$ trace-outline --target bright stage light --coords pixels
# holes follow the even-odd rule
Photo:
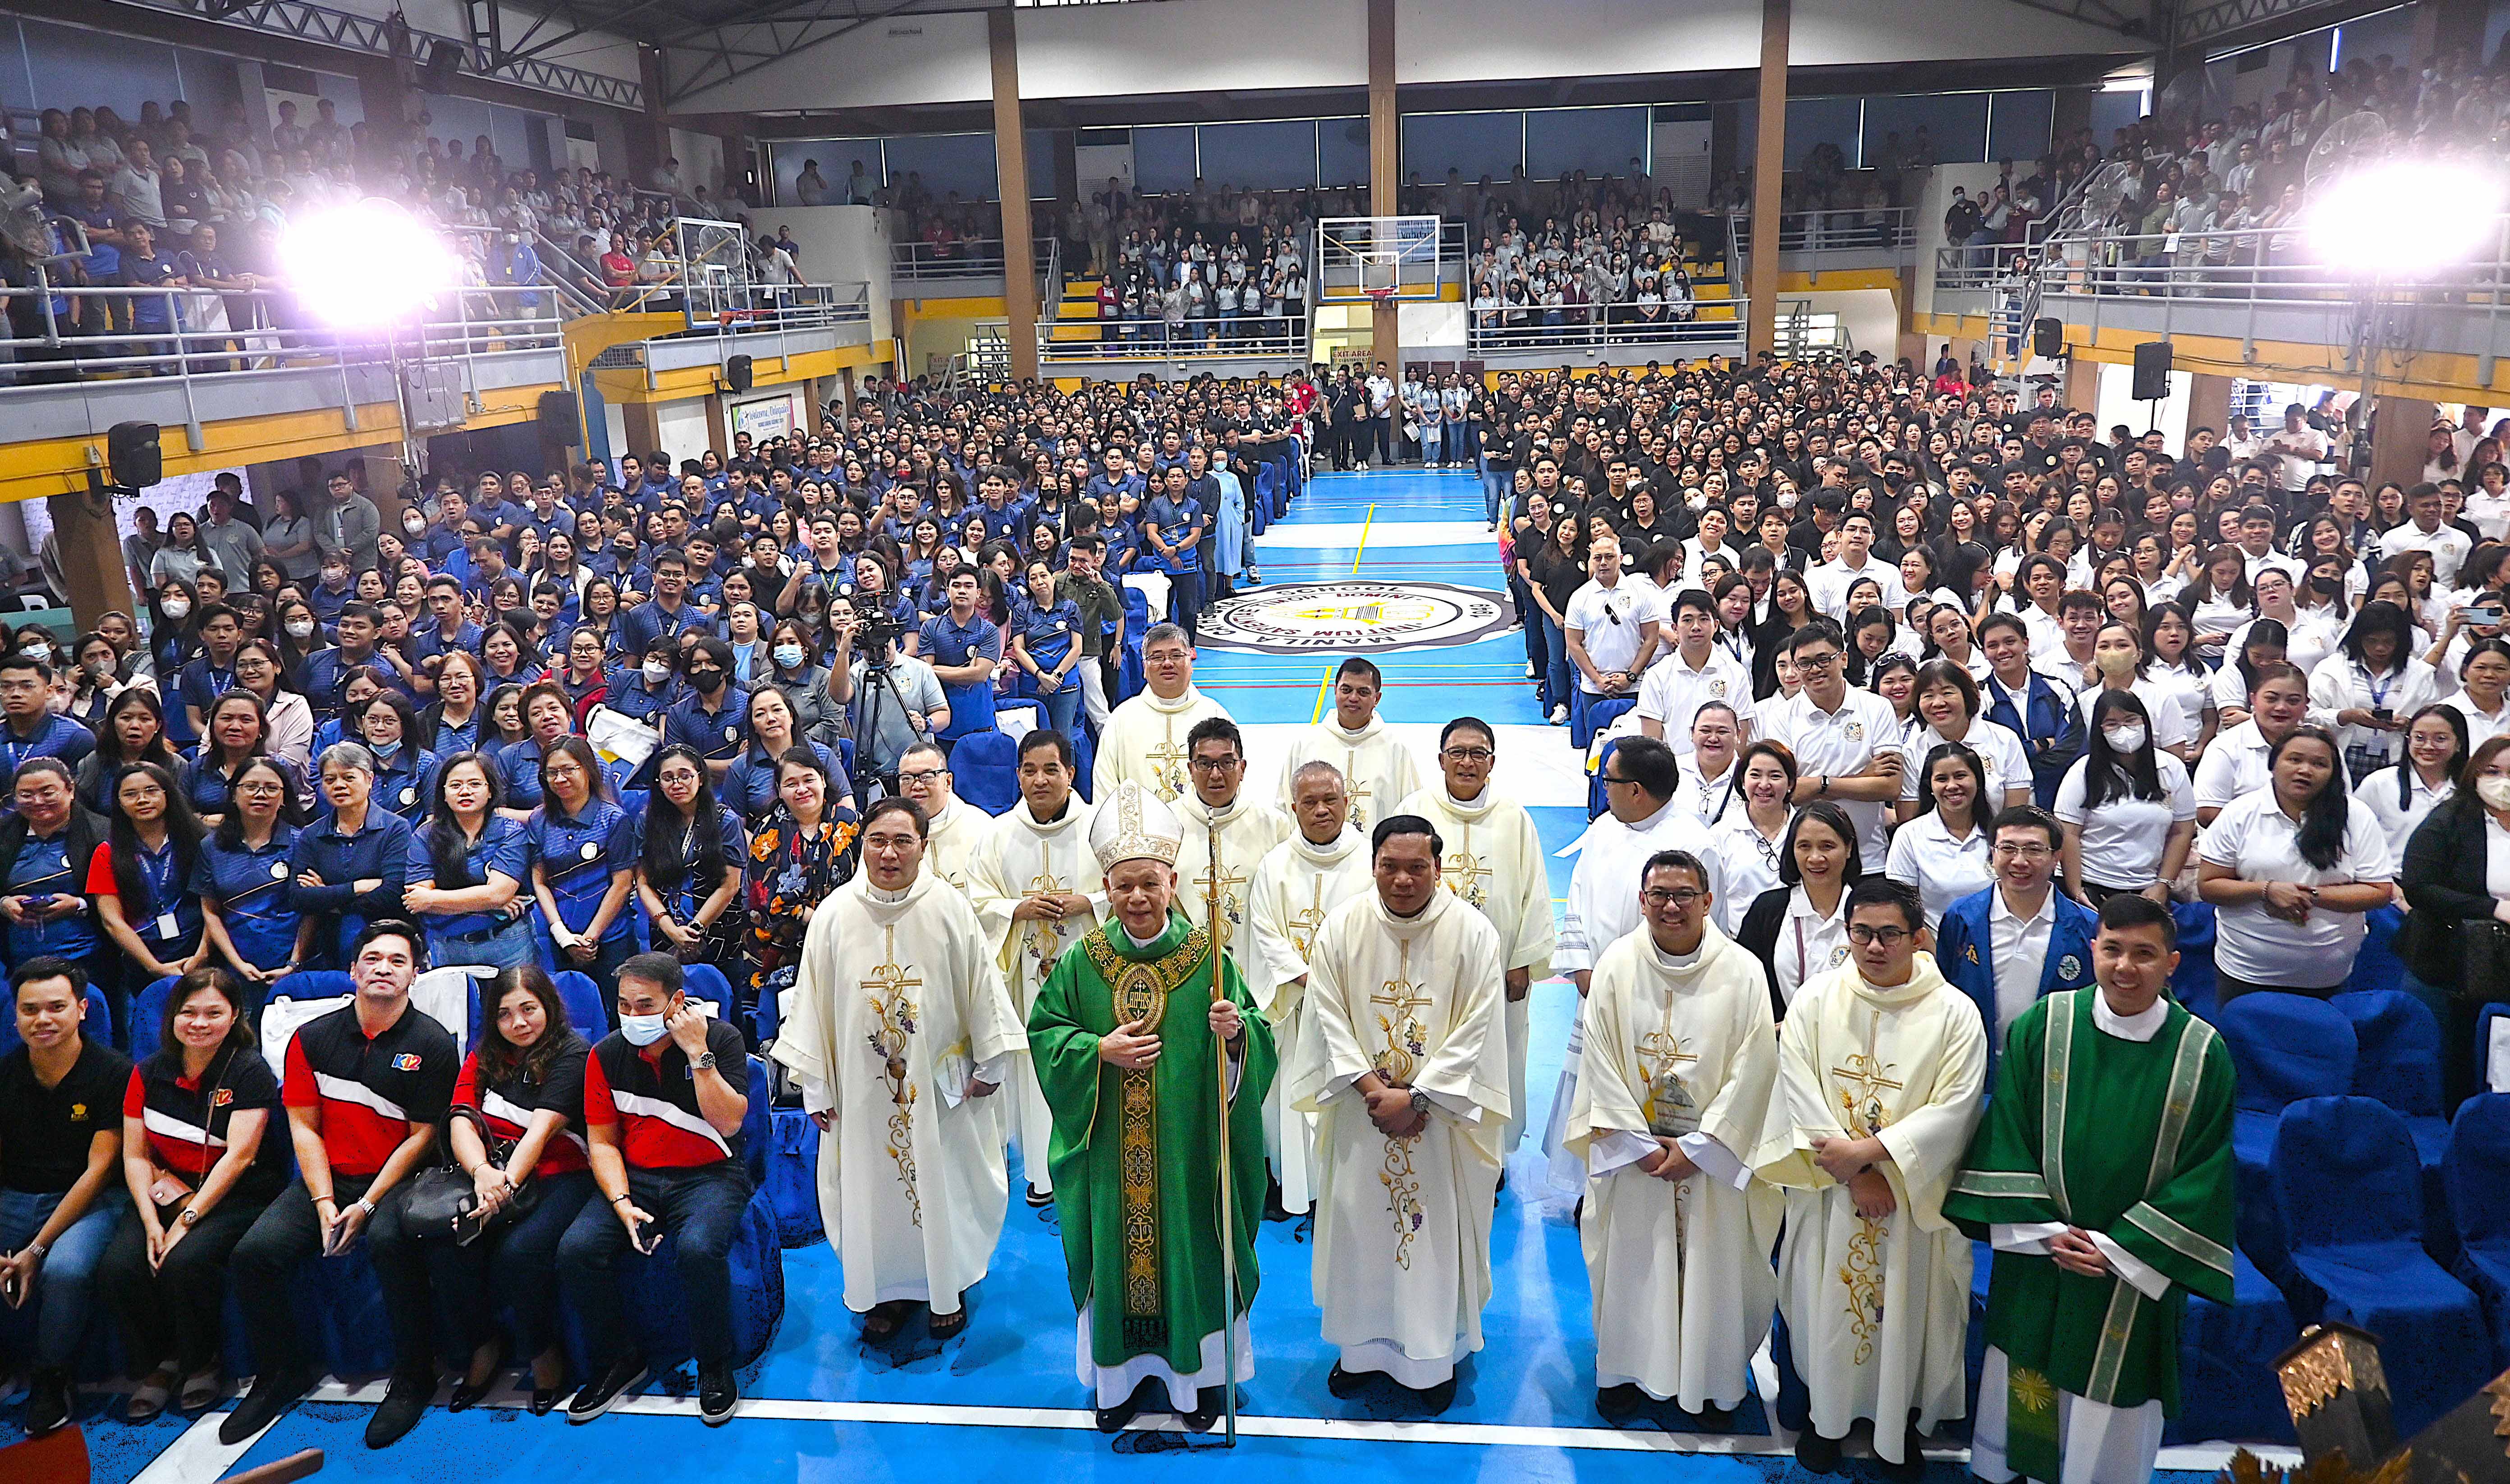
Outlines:
[[[405,321],[451,290],[459,281],[458,260],[439,233],[399,205],[376,197],[308,214],[290,223],[280,246],[285,266],[299,299],[323,322],[346,327],[375,327]]]
[[[2353,171],[2311,189],[2312,200],[2307,211],[2308,236],[2325,262],[2353,274],[2396,280],[2413,280],[2469,260],[2499,229],[2496,220],[2504,202],[2501,176],[2464,164],[2435,161],[2392,160]]]

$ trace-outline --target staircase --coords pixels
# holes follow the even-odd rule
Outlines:
[[[1102,280],[1096,276],[1081,276],[1063,280],[1061,294],[1052,304],[1047,338],[1052,344],[1089,344],[1110,337],[1110,333],[1099,325],[1098,292]]]

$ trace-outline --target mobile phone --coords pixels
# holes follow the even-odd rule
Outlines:
[[[2384,723],[2393,719],[2393,713],[2392,708],[2385,706],[2373,707],[2372,714],[2376,720]]]
[[[2467,609],[2464,615],[2466,622],[2480,626],[2499,626],[2503,621],[2503,609],[2496,605],[2487,605]]]
[[[651,1255],[658,1247],[662,1235],[658,1223],[650,1218],[637,1223],[631,1236],[631,1242],[640,1255]]]

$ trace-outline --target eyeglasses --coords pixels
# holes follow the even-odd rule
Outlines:
[[[1450,747],[1443,750],[1443,756],[1461,763],[1487,763],[1495,757],[1495,751],[1490,748],[1461,747]]]
[[[2049,848],[2043,845],[1999,843],[1992,847],[1992,854],[2000,857],[2025,860],[2043,858],[2054,854]]]
[[[1879,943],[1886,948],[1896,946],[1902,939],[1912,935],[1908,929],[1893,927],[1878,927],[1857,923],[1846,930],[1849,940],[1860,947]]]
[[[902,772],[897,776],[901,784],[926,783],[937,780],[947,776],[947,770],[928,770],[916,772]]]
[[[1794,656],[1794,662],[1800,668],[1809,666],[1825,666],[1844,660],[1844,652],[1835,650],[1824,654],[1798,654]]]
[[[275,796],[285,792],[285,785],[277,782],[263,781],[247,781],[237,785],[237,792],[244,795],[260,796]]]
[[[1243,758],[1236,756],[1218,759],[1198,757],[1189,760],[1189,767],[1194,771],[1210,774],[1220,774],[1243,766]]]
[[[1642,892],[1641,900],[1649,908],[1660,908],[1668,905],[1686,910],[1709,894],[1702,890],[1687,889],[1650,889]]]

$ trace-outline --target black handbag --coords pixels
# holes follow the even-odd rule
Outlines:
[[[528,1180],[513,1189],[512,1197],[485,1220],[475,1219],[478,1203],[475,1180],[455,1164],[427,1167],[414,1178],[403,1215],[404,1228],[417,1237],[449,1239],[458,1245],[467,1245],[485,1233],[517,1222],[537,1205],[540,1183]],[[499,1138],[476,1108],[458,1104],[451,1115],[473,1121],[492,1163],[502,1167],[511,1161],[516,1141]]]

